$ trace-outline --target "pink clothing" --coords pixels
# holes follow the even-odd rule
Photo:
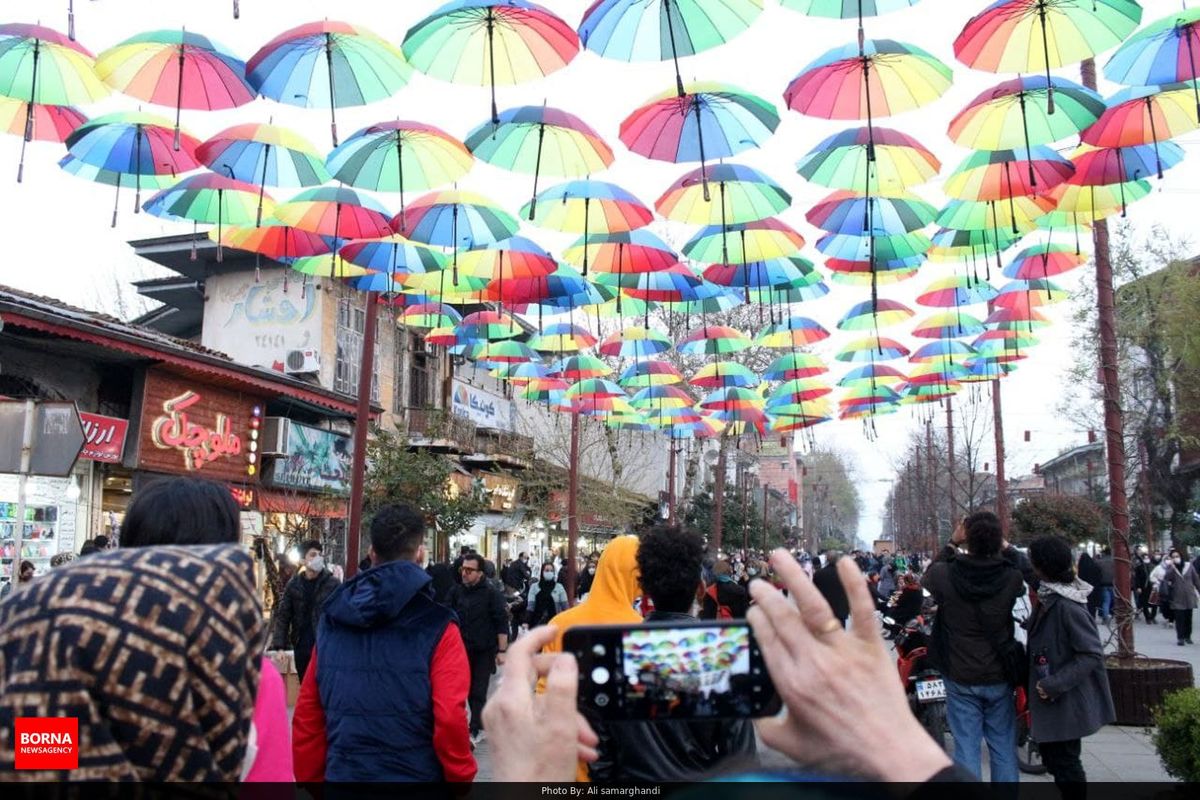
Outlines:
[[[256,731],[257,752],[252,766],[244,780],[248,782],[291,782],[295,781],[285,685],[281,674],[272,662],[264,657],[262,661],[262,675],[256,701],[253,721]]]

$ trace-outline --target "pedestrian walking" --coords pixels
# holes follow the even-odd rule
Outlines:
[[[243,548],[231,545],[117,549],[100,552],[45,575],[0,604],[0,778],[40,781],[236,781],[244,772],[266,631],[255,591],[252,559]],[[25,717],[67,717],[77,719],[77,769],[15,771],[13,720]]]
[[[300,549],[303,555],[302,568],[289,580],[284,589],[282,599],[273,619],[271,650],[292,649],[298,680],[303,682],[314,644],[317,624],[323,605],[338,585],[338,581],[326,566],[323,555],[323,547],[319,541],[311,540],[302,543]]]
[[[1100,597],[1101,593],[1099,588],[1102,576],[1100,568],[1095,559],[1085,551],[1080,554],[1077,566],[1077,573],[1081,580],[1093,587],[1087,602],[1087,609],[1094,619],[1100,606]]]
[[[597,782],[659,782],[699,780],[729,761],[754,758],[757,743],[750,720],[733,720],[606,723],[591,719],[592,726],[599,737],[598,758],[590,767],[590,779]],[[650,529],[640,540],[636,556],[643,593],[653,601],[655,610],[646,620],[650,622],[687,623],[697,620],[689,612],[702,585],[699,578],[704,549],[703,539],[693,532],[673,527],[659,526]]]
[[[1084,798],[1086,775],[1081,759],[1081,740],[1115,720],[1115,712],[1105,669],[1103,647],[1096,627],[1087,611],[1087,600],[1092,587],[1077,577],[1072,567],[1072,550],[1066,540],[1057,536],[1042,536],[1030,542],[1029,555],[1040,582],[1037,590],[1039,601],[1027,623],[1030,666],[1028,693],[1033,738],[1037,741],[1043,761],[1064,798]]]
[[[1186,549],[1172,549],[1170,553],[1160,592],[1169,602],[1173,614],[1178,646],[1192,645],[1193,617],[1195,610],[1200,603],[1200,576],[1194,563],[1186,562]]]
[[[1154,594],[1154,585],[1151,580],[1151,574],[1156,564],[1148,553],[1143,552],[1137,559],[1133,574],[1133,586],[1138,608],[1147,624],[1154,624],[1157,616],[1157,604],[1151,601]]]
[[[171,545],[200,545],[237,544],[241,534],[240,512],[227,487],[213,481],[179,477],[160,480],[139,491],[129,505],[120,530],[121,548],[161,547]],[[286,688],[281,674],[272,661],[264,655],[261,659],[261,675],[256,694],[253,722],[243,780],[249,782],[292,782],[294,778]]]
[[[503,661],[509,638],[509,623],[504,595],[485,578],[485,561],[479,554],[471,553],[462,558],[460,569],[462,583],[450,592],[448,604],[458,617],[469,664],[470,682],[468,701],[470,709],[470,734],[472,743],[477,743],[483,738],[482,715],[491,676]]]
[[[297,782],[325,781],[470,782],[478,772],[468,738],[466,703],[470,681],[467,656],[453,611],[434,601],[431,577],[419,566],[426,558],[424,518],[406,505],[389,505],[378,510],[371,521],[369,554],[374,566],[335,588],[319,618],[312,668],[305,675],[293,717],[293,749]]]
[[[1111,619],[1114,594],[1115,566],[1110,547],[1106,545],[1102,548],[1101,553],[1094,561],[1098,571],[1099,583],[1095,588],[1098,592],[1097,610],[1102,624],[1108,624]]]
[[[726,560],[718,560],[712,569],[716,580],[705,588],[700,615],[700,619],[744,619],[749,607],[749,597],[746,589],[733,579],[731,563]]]
[[[1018,654],[1014,637],[1012,612],[1017,599],[1026,592],[1016,552],[1004,546],[999,519],[992,512],[975,512],[958,524],[948,545],[925,573],[923,585],[939,604],[931,642],[931,654],[941,666],[947,691],[947,717],[954,740],[954,761],[977,778],[981,775],[980,746],[984,740],[988,745],[992,782],[1016,782],[1019,776],[1016,758],[1016,723],[1013,689],[1023,682],[1024,653]],[[957,546],[966,544],[967,554],[958,554]]]
[[[531,586],[526,604],[527,616],[527,623],[531,628],[548,623],[554,617],[567,609],[568,598],[565,589],[556,579],[553,563],[548,561],[542,565],[539,580]]]

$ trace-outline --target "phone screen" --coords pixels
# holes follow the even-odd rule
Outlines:
[[[605,720],[654,720],[744,718],[770,714],[775,693],[748,624],[742,623],[700,623],[680,625],[658,624],[623,627],[570,628],[565,634],[564,647],[579,658],[581,679],[580,705],[591,708]]]

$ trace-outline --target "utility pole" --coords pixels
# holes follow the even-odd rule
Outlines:
[[[712,520],[712,545],[716,552],[720,552],[722,543],[724,500],[726,477],[726,442],[723,434],[718,440],[718,456],[716,464],[716,474],[714,478],[714,502]]]
[[[668,440],[669,446],[668,475],[667,480],[668,485],[667,492],[668,525],[672,527],[676,525],[676,474],[677,442],[673,437]]]
[[[936,552],[940,535],[940,527],[938,516],[936,498],[936,485],[933,452],[932,413],[926,421],[925,472],[927,498],[927,512],[929,516],[929,534],[931,545],[931,552]]]
[[[993,421],[995,445],[996,473],[996,513],[1000,520],[1002,532],[1005,539],[1009,538],[1011,524],[1005,465],[1006,456],[1002,414],[1001,381],[998,377],[992,380],[991,390],[993,409]]]
[[[1115,571],[1115,590],[1119,631],[1117,657],[1126,659],[1134,657],[1133,610],[1131,595],[1131,572],[1129,538],[1129,519],[1126,491],[1123,414],[1120,403],[1120,384],[1116,328],[1115,295],[1108,226],[1104,219],[1093,222],[1094,255],[1100,343],[1100,364],[1103,380],[1110,509]],[[1097,87],[1096,64],[1089,58],[1080,66],[1083,85],[1095,91]]]
[[[956,524],[957,512],[955,496],[955,455],[953,417],[953,397],[947,397],[945,401],[947,433],[947,454],[948,476],[947,482],[948,518],[952,531]]]

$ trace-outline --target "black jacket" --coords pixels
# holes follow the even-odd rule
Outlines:
[[[465,647],[469,652],[498,651],[498,636],[509,634],[509,626],[506,601],[502,593],[485,579],[481,579],[473,587],[462,584],[454,587],[449,594],[448,605],[457,614]]]
[[[311,606],[305,608],[306,588],[303,582],[310,580],[298,571],[286,584],[279,607],[274,612],[271,643],[270,648],[278,650],[296,645],[306,622],[310,625],[308,632],[314,639],[321,610],[325,602],[340,583],[328,569],[324,569],[314,580],[315,584]]]
[[[835,616],[844,622],[849,617],[849,602],[843,586],[837,573],[836,562],[832,562],[813,573],[813,582],[824,598],[829,604]]]
[[[943,628],[936,631],[931,643],[932,653],[947,677],[956,682],[969,685],[1000,684],[1006,681],[995,644],[1013,639],[1013,609],[1017,599],[1026,592],[1016,552],[1010,548],[1003,557],[984,558],[947,552],[927,570],[923,582],[939,605],[935,625]]]
[[[707,589],[704,593],[700,619],[717,619],[719,615],[719,605],[727,606],[733,619],[744,619],[749,608],[749,596],[746,588],[734,582],[717,580],[716,585],[717,602],[714,602]]]
[[[647,782],[692,781],[701,779],[718,767],[742,760],[751,761],[756,755],[755,733],[750,720],[630,722],[611,722],[600,724],[591,720],[600,738],[599,759],[588,768],[593,782]],[[648,621],[696,621],[688,614],[657,612],[648,617]]]

